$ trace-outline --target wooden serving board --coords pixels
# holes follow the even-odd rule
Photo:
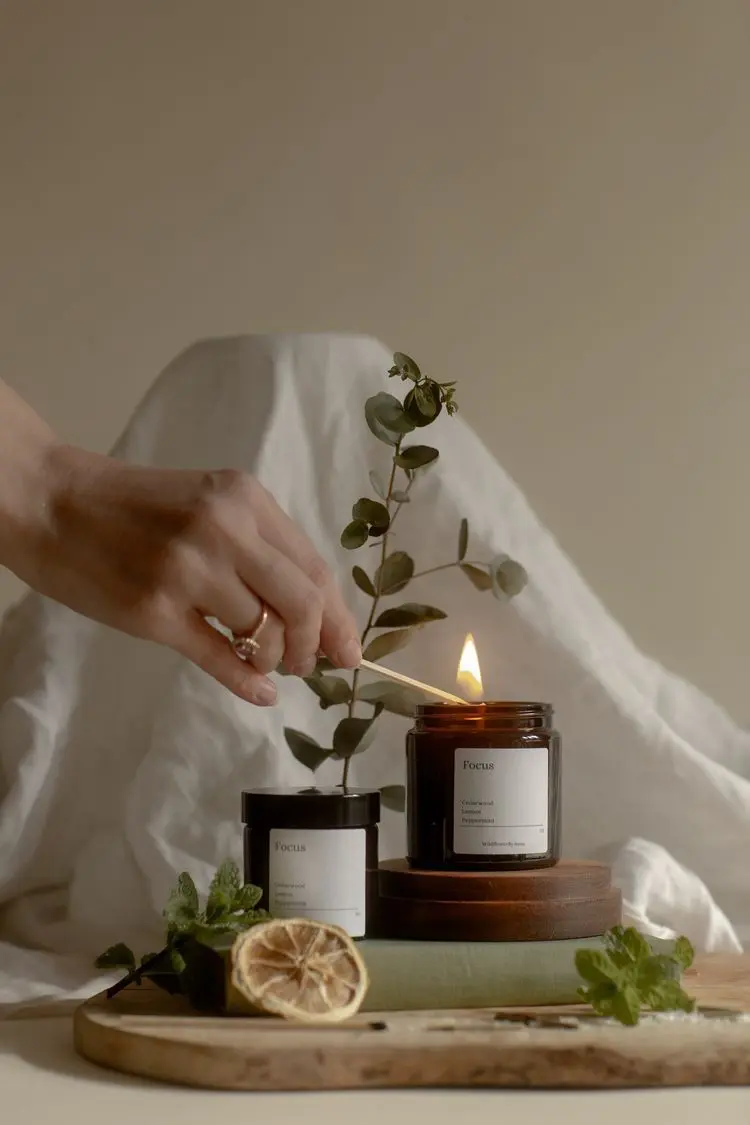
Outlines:
[[[81,1055],[100,1065],[129,1074],[188,1086],[228,1090],[282,1091],[420,1087],[597,1088],[750,1084],[750,1017],[731,1013],[750,1012],[750,955],[704,955],[686,975],[685,987],[704,1009],[704,1018],[661,1022],[647,1018],[633,1029],[598,1021],[577,1007],[436,1012],[367,1014],[337,1027],[304,1027],[269,1018],[200,1016],[190,1011],[185,1002],[147,985],[129,988],[110,1001],[100,994],[78,1008],[74,1017],[75,1048]]]
[[[427,941],[439,934],[442,941],[505,942],[549,941],[600,936],[621,921],[621,892],[613,886],[610,866],[592,861],[563,860],[553,867],[524,871],[428,871],[411,868],[405,859],[381,862],[378,874],[378,896],[375,921],[375,937]]]

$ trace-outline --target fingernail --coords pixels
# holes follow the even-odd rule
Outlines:
[[[359,641],[355,639],[350,639],[337,653],[338,663],[341,667],[348,668],[355,668],[359,666],[362,658],[362,649]]]
[[[275,685],[270,681],[266,680],[259,683],[255,691],[255,697],[258,704],[264,706],[271,706],[276,702],[277,696],[277,691]]]

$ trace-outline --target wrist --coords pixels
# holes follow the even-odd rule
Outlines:
[[[54,542],[57,500],[68,474],[67,466],[73,451],[58,439],[51,430],[41,427],[38,432],[23,434],[12,439],[10,456],[0,456],[4,481],[0,482],[0,565],[4,565],[30,586],[36,587],[43,562]]]

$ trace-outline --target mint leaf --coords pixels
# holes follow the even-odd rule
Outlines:
[[[627,952],[633,962],[638,962],[651,956],[651,948],[648,942],[636,929],[631,927],[624,931],[621,940],[622,949]]]
[[[640,997],[636,989],[631,985],[626,985],[622,990],[618,991],[612,1000],[612,1015],[626,1026],[635,1026],[638,1022],[641,1009]]]
[[[577,950],[575,957],[577,971],[590,987],[578,989],[578,995],[600,1015],[610,1015],[626,1026],[631,1026],[638,1022],[642,1008],[658,1011],[694,1011],[695,1003],[681,987],[681,969],[692,964],[693,948],[685,937],[678,938],[671,954],[653,954],[648,940],[633,927],[617,926],[604,935],[605,950]]]
[[[173,948],[170,952],[170,961],[172,969],[178,975],[184,972],[187,966],[186,960],[180,951]]]
[[[678,980],[668,980],[660,983],[648,991],[645,998],[649,1009],[656,1011],[664,1011],[679,1010],[690,1013],[695,1009],[695,1002],[684,992]]]
[[[620,974],[617,968],[612,962],[610,957],[605,951],[584,949],[576,951],[575,958],[575,963],[577,971],[582,978],[590,983],[597,984],[605,982],[617,984],[620,978]]]
[[[241,887],[241,880],[238,866],[231,860],[225,860],[217,870],[210,884],[205,913],[207,919],[214,918],[231,909],[234,900]]]
[[[591,1006],[601,1015],[611,1015],[613,998],[617,995],[617,987],[611,982],[605,981],[587,988],[580,988],[577,993],[583,1001]]]
[[[680,969],[678,963],[667,954],[653,954],[639,964],[636,975],[636,981],[639,988],[646,990],[657,986],[663,981],[680,981]]]
[[[127,968],[127,974],[108,990],[107,995],[110,999],[131,984],[141,985],[143,978],[151,978],[158,986],[171,994],[181,993],[194,1000],[194,986],[204,978],[204,962],[198,947],[204,945],[214,949],[228,950],[239,933],[270,917],[266,911],[255,909],[262,896],[261,889],[250,884],[243,885],[238,865],[231,858],[221,864],[211,880],[205,910],[201,911],[198,893],[193,880],[187,872],[181,873],[169,896],[163,914],[168,927],[165,949],[145,955],[138,966],[133,952],[123,943],[112,946],[96,959],[97,968]]]
[[[182,933],[189,932],[195,923],[199,908],[199,898],[193,879],[187,872],[182,872],[179,877],[176,885],[170,893],[164,912],[164,917],[167,922],[169,930]]]
[[[253,910],[262,897],[263,892],[262,889],[251,884],[247,884],[241,888],[237,893],[234,900],[234,909],[238,910],[247,911]]]
[[[685,936],[677,937],[672,955],[681,967],[683,971],[687,969],[692,965],[694,957],[694,949],[689,940]]]

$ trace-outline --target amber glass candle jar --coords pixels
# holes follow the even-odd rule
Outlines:
[[[553,866],[561,856],[561,739],[552,726],[552,706],[540,702],[486,702],[473,704],[434,703],[418,705],[414,727],[407,734],[407,816],[408,860],[411,867],[430,870],[527,869]]]

